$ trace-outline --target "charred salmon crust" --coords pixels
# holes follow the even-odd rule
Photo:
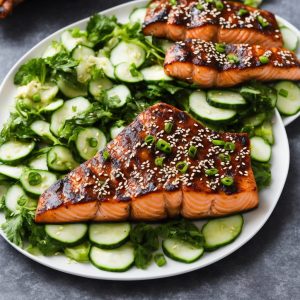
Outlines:
[[[95,157],[79,166],[63,179],[57,182],[41,195],[36,213],[36,222],[62,223],[84,221],[88,220],[95,221],[146,220],[152,221],[176,217],[180,215],[190,219],[205,217],[225,215],[252,209],[258,205],[258,193],[251,166],[248,134],[228,133],[218,133],[207,129],[184,112],[164,103],[159,103],[142,112],[126,129],[107,145],[105,151],[109,152],[109,158],[104,159],[103,152],[99,152]],[[172,131],[165,132],[165,123],[172,123]]]
[[[283,43],[282,37],[275,16],[270,12],[247,6],[237,2],[227,1],[218,1],[218,7],[215,1],[178,0],[176,5],[172,5],[170,0],[153,0],[148,7],[143,26],[143,33],[146,35],[151,35],[176,41],[194,38],[222,43],[244,43],[266,45],[276,47],[282,47]]]
[[[295,54],[288,50],[281,48],[267,48],[259,45],[237,44],[231,44],[223,45],[222,51],[220,52],[217,44],[194,39],[190,39],[185,41],[176,42],[167,52],[164,65],[165,73],[169,76],[195,83],[202,87],[229,87],[251,80],[269,81],[285,79],[288,80],[300,80],[300,63]]]

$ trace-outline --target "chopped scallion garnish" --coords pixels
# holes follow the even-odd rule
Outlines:
[[[171,122],[166,122],[164,126],[164,128],[165,132],[169,134],[170,133],[172,132],[173,127],[173,123]]]
[[[196,156],[197,152],[197,148],[196,147],[192,145],[192,146],[189,147],[188,151],[188,155],[192,158],[194,158]]]
[[[218,169],[214,168],[210,168],[212,169],[207,169],[205,170],[205,174],[209,176],[212,176],[218,173]]]
[[[170,143],[169,143],[166,141],[162,139],[159,139],[156,144],[156,148],[167,154],[170,154],[172,150]]]
[[[226,186],[231,186],[234,182],[233,178],[229,176],[227,176],[221,179],[221,183]]]
[[[183,161],[179,162],[176,164],[176,167],[180,172],[181,173],[183,174],[187,172],[189,166],[187,162]]]

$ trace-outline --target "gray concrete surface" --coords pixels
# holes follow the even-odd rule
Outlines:
[[[143,282],[112,282],[91,280],[64,274],[44,267],[30,260],[19,253],[0,238],[0,299],[105,299],[210,299],[300,299],[300,186],[299,182],[300,174],[300,161],[299,157],[300,149],[300,118],[287,128],[291,151],[291,167],[285,188],[278,204],[270,219],[260,232],[249,242],[238,251],[219,262],[201,270],[184,275],[166,279]],[[95,0],[51,1],[26,0],[24,4],[20,5],[8,19],[0,22],[0,82],[19,58],[39,41],[53,32],[70,23],[102,10],[127,1],[113,0],[93,1]],[[300,29],[300,0],[266,0],[265,8],[269,9],[287,19]]]

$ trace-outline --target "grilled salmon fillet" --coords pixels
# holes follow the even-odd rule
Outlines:
[[[165,73],[170,76],[193,83],[205,88],[214,87],[230,87],[251,80],[269,81],[278,80],[300,80],[300,63],[295,54],[288,50],[281,48],[268,48],[258,45],[236,44],[216,44],[194,39],[190,39],[185,41],[177,42],[169,48],[166,54],[164,66]]]
[[[209,41],[227,43],[239,43],[258,44],[273,47],[282,47],[283,43],[282,37],[275,16],[270,12],[247,6],[240,3],[231,1],[179,0],[175,1],[176,5],[172,5],[170,0],[153,0],[148,7],[143,26],[143,33],[146,35],[152,35],[161,38],[165,38],[176,41],[192,38],[201,39],[205,41]]]
[[[35,218],[36,222],[62,223],[92,220],[99,221],[144,220],[152,221],[175,217],[180,215],[191,219],[214,216],[220,216],[253,209],[258,205],[258,194],[249,156],[249,139],[247,134],[235,133],[217,133],[204,127],[184,112],[164,103],[159,103],[149,108],[141,114],[99,153],[93,158],[83,164],[52,186],[40,197]]]

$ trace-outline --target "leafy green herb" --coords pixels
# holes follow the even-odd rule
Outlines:
[[[269,163],[263,163],[252,160],[252,166],[256,182],[259,190],[260,190],[270,185],[271,181],[271,164]]]
[[[202,235],[198,228],[191,222],[187,220],[183,219],[179,220],[168,222],[159,226],[157,230],[158,230],[158,233],[163,239],[172,238],[184,241],[189,243],[196,247],[201,248],[203,245],[204,240]]]
[[[46,78],[47,72],[46,65],[43,59],[41,58],[33,58],[26,63],[21,66],[18,71],[15,75],[14,79],[14,83],[18,85],[25,85],[32,81],[32,80],[36,80],[42,83],[44,83]]]
[[[89,21],[87,25],[88,40],[92,42],[93,44],[98,45],[99,43],[103,43],[107,41],[113,36],[113,32],[118,25],[116,16],[108,17],[101,14],[95,14],[97,15],[92,16]]]
[[[56,254],[54,253],[61,252],[63,249],[63,245],[57,241],[51,238],[46,234],[44,225],[38,225],[34,223],[32,223],[30,229],[29,241],[31,245],[31,247],[35,247],[39,249],[43,255],[50,256]]]
[[[18,208],[16,212],[7,212],[6,217],[6,221],[0,226],[6,235],[9,240],[15,244],[21,247],[23,246],[23,242],[26,238],[28,234],[29,229],[33,226],[33,221],[35,213],[36,206],[32,204],[31,199],[25,198],[18,202]]]
[[[148,224],[140,223],[131,230],[130,235],[130,239],[134,246],[135,250],[135,264],[137,268],[145,269],[150,263],[153,257],[153,252],[159,249],[159,243],[158,236],[157,232],[155,228]]]
[[[60,52],[53,56],[45,59],[45,64],[52,69],[52,74],[54,74],[54,75],[59,72],[69,73],[73,72],[73,68],[77,66],[78,62],[74,60],[68,52],[64,51]]]

